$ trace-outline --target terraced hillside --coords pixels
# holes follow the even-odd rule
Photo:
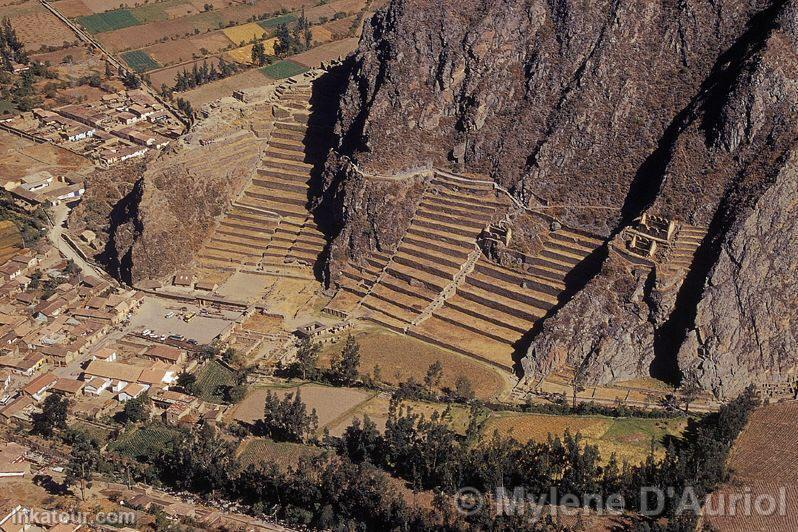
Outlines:
[[[520,341],[547,312],[563,298],[566,290],[566,276],[602,243],[601,239],[584,233],[566,229],[559,229],[548,236],[541,251],[529,259],[524,270],[501,266],[481,256],[473,269],[457,287],[455,293],[426,320],[413,330],[409,334],[467,355],[475,357],[508,370],[512,370],[514,353]]]
[[[431,343],[490,363],[508,371],[512,370],[514,353],[521,340],[550,309],[564,298],[567,275],[602,243],[601,239],[582,232],[562,228],[548,234],[539,254],[525,258],[523,267],[513,268],[500,265],[486,257],[477,242],[491,223],[503,218],[515,207],[504,194],[497,194],[489,183],[436,170],[419,202],[410,225],[394,254],[371,252],[362,263],[351,263],[344,268],[339,290],[324,311],[340,317],[359,317],[399,333],[405,333]]]
[[[197,256],[201,277],[219,282],[235,271],[257,271],[275,274],[290,272],[290,275],[312,277],[312,267],[325,245],[324,235],[316,225],[308,208],[309,181],[318,156],[306,146],[318,132],[308,121],[312,110],[309,104],[311,88],[304,84],[286,83],[276,88],[278,99],[272,110],[273,116],[268,144],[262,153],[257,173],[231,204]]]

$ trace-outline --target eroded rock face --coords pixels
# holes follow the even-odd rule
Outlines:
[[[740,216],[724,241],[696,312],[695,326],[689,333],[679,352],[679,364],[685,371],[693,373],[705,387],[722,396],[729,396],[740,392],[746,382],[770,375],[779,376],[794,368],[798,349],[798,335],[795,329],[798,312],[798,288],[794,280],[798,277],[798,220],[795,215],[798,204],[798,157],[792,152],[775,178],[775,182],[759,198],[753,206]]]
[[[625,201],[636,178],[646,177],[646,164],[670,126],[700,90],[718,56],[736,41],[750,18],[768,3],[753,1],[694,1],[675,3],[638,0],[584,2],[497,0],[446,1],[433,4],[416,0],[395,0],[366,27],[341,104],[339,154],[350,156],[361,168],[373,171],[392,171],[425,162],[461,162],[471,171],[487,173],[526,201],[594,207],[564,211],[564,222],[608,236],[623,214],[620,205],[633,211],[640,193]]]
[[[798,137],[796,2],[750,0],[662,2],[627,0],[587,2],[507,0],[427,3],[414,0],[395,0],[374,18],[365,30],[340,107],[337,131],[341,139],[333,158],[348,157],[364,171],[389,173],[423,163],[446,164],[489,175],[527,205],[559,206],[557,216],[564,224],[611,238],[643,211],[708,229],[690,268],[655,267],[652,271],[628,266],[610,251],[595,276],[572,298],[547,319],[531,343],[522,364],[528,372],[544,375],[559,365],[584,366],[592,383],[652,374],[677,380],[685,372],[695,373],[704,386],[725,398],[749,382],[785,371],[796,364],[792,327],[798,324],[794,293],[783,284],[793,275],[796,252],[789,213],[795,206],[791,152]],[[357,226],[369,228],[369,239],[352,239],[352,217],[339,219],[342,236],[335,240],[330,266],[374,248],[381,237],[407,222],[396,208],[392,225],[362,210]],[[327,184],[344,195],[371,186],[346,175],[333,163]]]
[[[214,221],[257,168],[261,141],[248,129],[249,119],[237,109],[228,110],[225,118],[220,110],[213,114],[178,145],[143,162],[121,165],[95,174],[80,206],[70,217],[70,227],[94,230],[105,244],[104,250],[98,258],[114,276],[133,285],[144,279],[164,278],[190,263],[206,237]],[[266,110],[260,113],[250,113],[254,117],[263,117]],[[211,138],[216,142],[199,142]]]

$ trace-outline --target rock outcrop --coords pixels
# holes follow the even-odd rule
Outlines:
[[[132,285],[144,279],[162,278],[189,264],[207,236],[215,219],[257,168],[262,142],[251,129],[252,122],[271,118],[270,109],[242,111],[244,104],[231,102],[229,107],[216,109],[176,146],[143,162],[125,165],[98,172],[92,177],[84,200],[70,218],[70,226],[75,229],[93,229],[105,243],[104,250],[98,258],[114,276]]]
[[[391,192],[390,209],[362,208],[362,199],[381,195],[378,185],[346,169],[354,165],[367,174],[391,174],[424,164],[445,165],[489,176],[530,208],[548,208],[565,225],[604,236],[610,242],[603,261],[579,292],[553,312],[535,332],[521,364],[528,373],[543,376],[562,364],[582,368],[593,383],[651,374],[677,382],[687,372],[721,398],[734,394],[749,382],[780,377],[796,366],[794,325],[798,325],[795,290],[788,281],[795,273],[795,235],[789,212],[796,204],[792,150],[797,137],[796,1],[735,0],[664,2],[617,0],[577,3],[564,0],[480,0],[429,2],[394,0],[371,20],[350,63],[351,72],[339,106],[338,145],[328,161],[325,183],[329,197],[360,198],[361,203],[339,202],[349,213],[337,219],[339,237],[335,239],[328,269],[335,272],[341,261],[394,241],[396,229],[406,226],[412,210],[394,204],[414,195]],[[689,266],[632,267],[613,251],[622,230],[645,212],[709,230]]]

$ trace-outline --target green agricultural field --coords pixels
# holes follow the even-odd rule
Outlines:
[[[275,28],[281,24],[287,24],[293,22],[297,20],[296,16],[292,14],[285,14],[279,16],[257,22],[257,24],[267,31]]]
[[[127,455],[138,460],[142,460],[154,457],[167,446],[175,442],[180,438],[182,434],[179,430],[158,424],[153,424],[133,431],[122,436],[116,441],[109,445],[109,449],[118,453]]]
[[[137,25],[141,23],[129,9],[118,9],[116,10],[79,17],[75,20],[80,24],[88,31],[92,33],[99,33],[111,31]]]
[[[223,390],[225,386],[232,386],[237,384],[235,373],[227,368],[216,360],[211,360],[196,373],[197,380],[195,384],[196,393],[198,397],[205,401],[217,403],[222,403],[224,396]]]
[[[260,70],[263,74],[272,79],[280,79],[289,77],[300,74],[308,70],[308,68],[293,62],[287,60],[283,60],[261,68]]]
[[[146,52],[139,50],[122,52],[121,56],[126,63],[134,70],[139,73],[146,72],[160,67],[161,65],[151,58]]]

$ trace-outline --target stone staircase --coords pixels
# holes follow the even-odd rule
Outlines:
[[[692,263],[695,253],[705,237],[707,233],[707,229],[682,223],[674,239],[674,242],[669,250],[667,257],[669,265],[681,268],[689,268]]]

